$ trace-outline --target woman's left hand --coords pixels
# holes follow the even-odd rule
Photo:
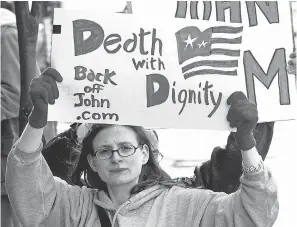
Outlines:
[[[242,151],[249,150],[255,146],[256,142],[254,138],[253,131],[258,121],[258,113],[256,105],[250,102],[247,98],[243,92],[234,92],[228,97],[227,104],[231,106],[227,115],[227,119],[230,123],[230,127],[236,127],[237,131],[234,133],[238,148],[242,150]]]

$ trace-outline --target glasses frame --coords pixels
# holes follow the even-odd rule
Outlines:
[[[114,150],[110,149],[106,149],[110,151],[111,151],[111,155],[107,158],[99,158],[97,157],[97,153],[100,151],[98,150],[92,155],[95,157],[100,160],[106,160],[111,158],[115,152],[121,157],[123,158],[131,156],[135,154],[138,148],[139,148],[144,144],[141,144],[137,147],[136,147],[133,145],[128,145],[134,148],[134,152],[131,154],[127,156],[122,156],[119,152],[120,149],[124,147],[124,146],[119,147],[119,148]]]
[[[157,163],[159,163],[163,160],[164,156],[161,152],[158,151],[160,150],[153,150],[153,156],[157,156],[159,158],[160,156],[160,160],[159,160],[154,157]]]

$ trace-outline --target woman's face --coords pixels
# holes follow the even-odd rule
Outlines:
[[[93,141],[93,146],[94,152],[104,149],[115,150],[125,145],[132,145],[137,148],[135,153],[133,155],[126,157],[121,157],[117,152],[113,152],[112,156],[108,159],[101,160],[94,156],[90,155],[88,156],[88,160],[91,167],[93,171],[97,172],[102,180],[109,186],[118,186],[124,184],[137,184],[141,172],[142,166],[147,163],[149,156],[149,151],[147,145],[140,146],[136,133],[129,127],[125,126],[113,125],[102,130],[96,135]]]

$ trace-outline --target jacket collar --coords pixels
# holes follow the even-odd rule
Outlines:
[[[137,209],[141,206],[145,204],[147,202],[159,196],[164,190],[168,190],[169,189],[162,185],[155,185],[140,192],[140,193],[133,195],[122,205],[121,204],[122,210],[122,211],[127,210],[132,210]],[[94,201],[96,205],[97,205],[105,209],[112,211],[116,211],[117,209],[107,194],[103,191],[97,191],[97,196]]]

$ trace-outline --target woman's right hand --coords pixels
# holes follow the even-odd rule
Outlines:
[[[48,104],[54,104],[56,99],[59,97],[59,91],[56,82],[62,82],[63,78],[58,71],[52,68],[47,68],[39,77],[33,78],[32,83],[31,81],[29,92],[31,100],[33,105],[33,109],[29,117],[29,123],[32,127],[37,128],[42,128],[46,125],[47,121],[48,111]]]

